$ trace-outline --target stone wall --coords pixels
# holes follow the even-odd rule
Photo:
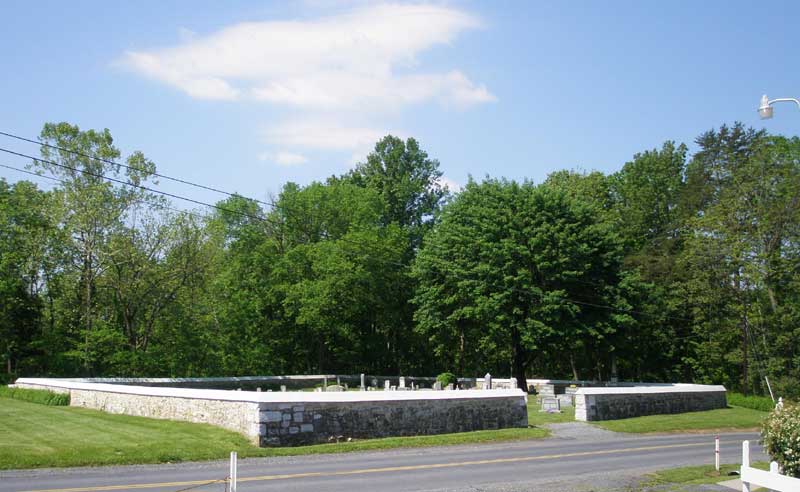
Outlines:
[[[70,405],[100,410],[111,413],[160,419],[176,420],[197,423],[205,423],[221,427],[247,436],[254,444],[258,444],[258,403],[241,401],[230,401],[210,399],[183,398],[172,396],[154,396],[118,393],[103,391],[72,389],[70,393]]]
[[[618,388],[582,388],[575,393],[576,419],[584,421],[613,420],[647,415],[680,413],[725,408],[727,404],[725,387],[720,386],[692,385],[645,386]]]
[[[287,446],[332,442],[349,438],[372,438],[396,436],[428,435],[516,427],[527,427],[527,411],[525,399],[520,391],[519,396],[510,398],[473,398],[443,399],[393,400],[346,402],[315,402],[299,404],[262,404],[260,415],[262,446]],[[466,390],[458,393],[471,393]]]
[[[256,444],[263,446],[286,446],[330,442],[342,439],[422,435],[527,426],[527,396],[520,390],[404,391],[309,392],[256,392],[144,386],[122,385],[71,380],[23,378],[17,381],[15,386],[64,392],[69,390],[72,405],[129,415],[212,424],[243,434]]]

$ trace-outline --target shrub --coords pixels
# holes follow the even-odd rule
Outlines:
[[[785,475],[800,478],[800,406],[784,403],[783,408],[777,408],[765,419],[762,429],[762,442],[766,451],[781,467]]]
[[[443,387],[445,387],[450,384],[457,385],[457,377],[452,373],[448,372],[444,372],[437,376],[437,381],[441,383]]]
[[[775,404],[770,397],[750,395],[746,396],[740,393],[729,392],[727,396],[728,404],[767,412],[771,412],[775,408]]]
[[[11,388],[7,386],[0,386],[0,397],[6,397],[41,404],[52,406],[66,406],[70,404],[70,395],[65,393],[56,393],[51,391],[19,388]]]

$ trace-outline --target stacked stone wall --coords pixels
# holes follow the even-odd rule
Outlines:
[[[333,442],[350,438],[358,439],[397,436],[427,435],[517,427],[527,427],[527,410],[524,396],[519,397],[381,401],[289,404],[263,404],[260,413],[261,446],[289,446]]]
[[[254,444],[258,444],[258,404],[251,402],[185,398],[166,396],[150,396],[99,391],[71,389],[70,394],[70,405],[100,410],[111,413],[160,419],[176,420],[215,425],[247,436]]]
[[[706,391],[692,391],[682,392],[674,390],[656,391],[620,393],[598,393],[584,394],[580,391],[575,395],[576,415],[576,420],[592,421],[621,419],[647,415],[670,414],[709,410],[727,407],[726,393],[724,389],[710,389]]]

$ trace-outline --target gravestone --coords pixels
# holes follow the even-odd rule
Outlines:
[[[387,391],[391,389],[391,381],[389,380],[384,380],[384,390]]]
[[[560,400],[557,398],[543,398],[542,401],[541,411],[548,412],[560,412],[561,408]]]
[[[406,388],[405,377],[402,377],[402,375],[399,379],[398,387],[401,388],[405,389]]]
[[[376,378],[372,378],[371,382],[371,386],[373,387],[377,387],[378,385],[378,379]]]
[[[327,391],[330,392],[341,392],[345,391],[345,388],[343,386],[337,385],[331,385],[327,387]]]
[[[485,376],[484,375],[484,380],[483,389],[489,390],[492,389],[492,378],[491,374],[487,372]]]
[[[434,382],[433,387],[434,390],[442,390],[442,384],[441,382],[437,380],[438,381]]]
[[[453,384],[451,383],[447,385],[446,389],[449,390],[453,390]]]
[[[286,392],[286,387],[285,385],[281,385],[280,388],[281,392]]]
[[[361,391],[366,391],[365,375],[362,373],[360,376],[361,387],[360,388]]]

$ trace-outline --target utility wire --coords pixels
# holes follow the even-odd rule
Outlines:
[[[236,214],[250,219],[264,221],[264,218],[245,213],[240,211],[226,208],[218,205],[212,204],[183,196],[159,190],[138,184],[92,172],[93,171],[84,170],[53,161],[39,158],[26,154],[17,152],[4,148],[0,147],[0,151],[21,157],[31,159],[38,162],[47,164],[90,176],[147,191],[165,196],[216,209],[225,212]]]
[[[193,211],[177,209],[169,206],[158,203],[147,202],[143,200],[135,200],[136,203],[145,204],[162,209],[172,211],[176,213],[190,215],[202,219],[208,219],[209,215],[200,214]],[[27,170],[3,164],[0,164],[0,167],[27,174],[35,177],[42,178],[62,184],[66,185],[68,181],[51,176],[40,174]]]
[[[210,207],[222,211],[239,215],[251,219],[270,223],[267,219],[194,199],[122,180],[48,160],[39,158],[0,147],[0,151],[39,162],[52,165],[98,178],[125,185],[203,206]],[[60,147],[0,131],[1,135],[55,149],[113,165],[135,170],[174,181],[232,196],[242,196],[236,194],[194,183],[181,179],[155,173],[139,168],[134,167]],[[691,320],[670,316],[659,316],[634,310],[627,310],[590,302],[567,298],[562,298],[572,303],[627,314],[635,314],[647,317],[672,319],[685,322],[691,322]],[[405,268],[405,264],[381,258],[371,258]],[[243,197],[243,198],[278,208],[274,202],[265,202],[251,198]],[[579,282],[600,287],[605,287],[601,284],[578,280]],[[344,238],[339,239],[360,246],[360,243]],[[529,294],[534,292],[524,292],[512,286],[510,290]],[[540,298],[543,298],[543,294],[539,294]]]
[[[132,170],[146,173],[153,176],[203,189],[230,196],[243,196],[238,194],[201,184],[182,179],[155,172],[151,172],[145,169],[86,154],[78,151],[59,146],[0,131],[0,135],[26,142],[31,143],[59,151],[66,152],[86,158],[91,159]],[[242,197],[249,200],[266,205],[275,206],[275,203],[263,201],[254,198]]]

